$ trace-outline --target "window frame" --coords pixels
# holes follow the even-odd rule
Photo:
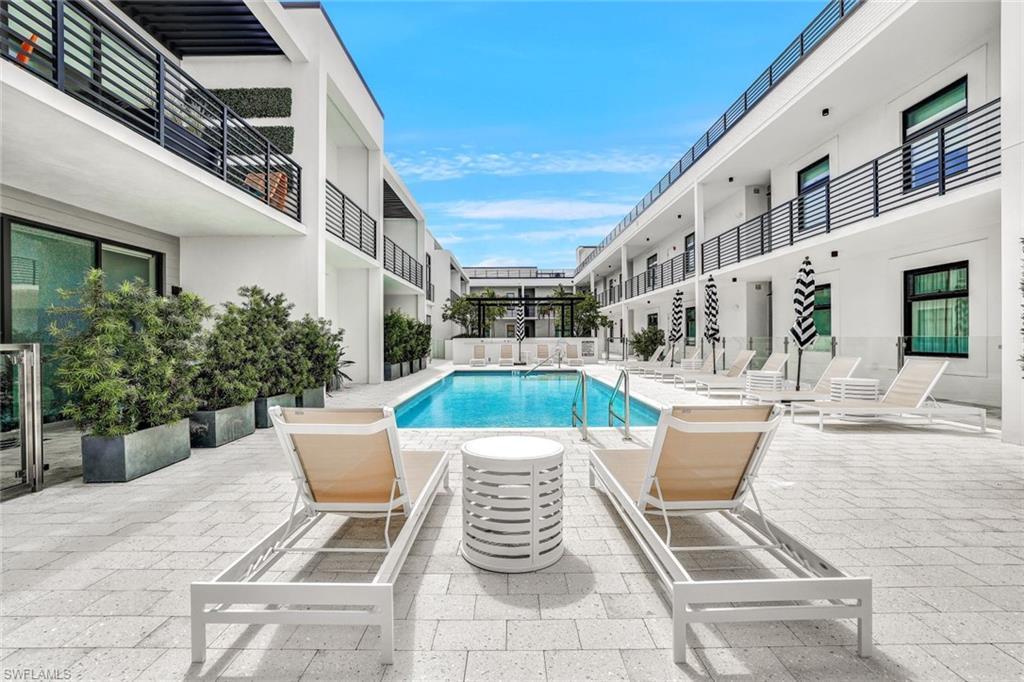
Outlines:
[[[821,227],[826,232],[830,230],[829,201],[829,185],[831,178],[831,163],[830,154],[826,154],[796,171],[796,177],[797,231],[812,230]],[[822,218],[821,224],[807,224],[805,203],[821,200],[825,207],[825,214]],[[828,175],[805,187],[801,187],[801,176],[806,172],[824,162],[828,165]],[[820,196],[815,193],[823,190]]]
[[[903,346],[904,356],[952,358],[968,358],[970,347],[965,353],[917,351],[913,350],[913,319],[912,310],[914,302],[932,300],[944,300],[956,298],[965,298],[968,303],[968,328],[970,320],[969,304],[970,300],[970,269],[968,260],[963,260],[919,268],[905,270],[903,274],[903,297],[904,301],[903,312]],[[963,291],[951,291],[927,294],[912,295],[912,290],[914,277],[938,272],[948,272],[962,267],[965,271],[965,287]],[[968,332],[967,339],[971,338]]]
[[[696,306],[689,306],[684,308],[684,345],[696,346]],[[694,327],[694,336],[689,336],[689,326],[691,318],[691,313]]]
[[[964,75],[946,86],[921,99],[901,112],[902,166],[903,180],[902,184],[904,193],[916,191],[937,184],[940,180],[937,167],[934,179],[915,184],[913,173],[913,146],[917,141],[922,141],[928,136],[936,133],[940,129],[969,111],[969,87],[968,76]],[[940,118],[925,128],[908,135],[908,119],[912,111],[945,94],[962,86],[964,90],[964,104],[962,109],[948,114]],[[943,180],[966,171],[967,167],[951,172],[946,168]],[[944,153],[948,156],[948,149]]]
[[[156,258],[156,293],[161,296],[165,295],[166,287],[166,253],[128,243],[88,234],[3,212],[0,216],[0,282],[2,301],[0,308],[0,342],[11,343],[13,318],[12,305],[12,283],[11,279],[12,259],[12,240],[11,235],[12,225],[16,223],[28,227],[64,235],[91,242],[93,247],[93,267],[101,268],[103,246],[108,245],[151,255]]]
[[[659,320],[659,312],[652,312],[647,314],[646,319],[647,327],[651,327],[658,328]],[[651,322],[653,318],[653,323]]]

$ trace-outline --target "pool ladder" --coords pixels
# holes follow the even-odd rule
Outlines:
[[[615,421],[623,422],[623,440],[631,440],[630,431],[630,399],[629,374],[626,369],[621,369],[616,383],[608,402],[608,423],[609,427],[615,426]],[[624,399],[624,408],[622,416],[615,412],[614,407],[614,400],[620,389],[620,385],[622,387]]]
[[[572,427],[576,427],[578,421],[583,441],[588,441],[588,424],[587,420],[588,414],[587,387],[587,382],[588,378],[586,373],[582,368],[578,370],[578,379],[574,393],[571,411]],[[579,405],[582,409],[582,414],[578,410]]]
[[[522,378],[527,378],[537,370],[541,367],[554,361],[557,354],[557,351],[555,355],[550,355],[542,360],[536,364],[525,373]],[[560,355],[559,360],[560,362]]]

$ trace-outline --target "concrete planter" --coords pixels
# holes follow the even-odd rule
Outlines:
[[[324,408],[326,399],[326,390],[325,386],[319,386],[317,387],[304,389],[301,394],[296,395],[296,407],[315,408]]]
[[[256,398],[255,403],[255,425],[257,429],[268,428],[272,426],[269,415],[269,408],[276,406],[285,407],[296,407],[296,395],[288,393],[273,396]]]
[[[405,376],[405,371],[407,368],[407,363],[384,363],[384,377],[385,381],[391,381]]]
[[[83,480],[88,483],[115,482],[126,482],[190,457],[189,419],[182,419],[175,422],[142,430],[121,436],[107,437],[87,435],[82,437],[81,445],[83,466]]]
[[[216,410],[203,410],[192,413],[190,419],[191,441],[192,447],[201,448],[215,448],[254,433],[255,429],[255,411],[254,402],[250,401],[244,404]]]

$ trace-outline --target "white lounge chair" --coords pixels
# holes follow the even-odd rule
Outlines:
[[[850,577],[764,516],[754,486],[759,468],[782,417],[781,405],[673,407],[662,409],[651,449],[622,450],[592,449],[590,456],[590,486],[599,481],[666,589],[672,605],[674,660],[686,662],[688,624],[783,620],[858,619],[859,651],[862,656],[871,655],[872,601],[870,577]],[[683,567],[675,553],[726,551],[765,551],[797,577],[791,578],[694,580]],[[672,545],[671,516],[710,514],[717,511],[754,544]],[[656,530],[649,517],[660,517],[665,530]],[[756,508],[744,504],[750,497]]]
[[[661,367],[652,369],[650,372],[656,379],[663,381],[682,375],[708,374],[712,373],[716,364],[721,361],[724,356],[724,349],[718,349],[713,355],[709,355],[704,358],[698,368],[694,369],[688,365],[676,367]]]
[[[380,651],[382,662],[391,663],[393,656],[393,585],[441,484],[448,490],[449,455],[442,451],[413,452],[401,450],[394,413],[390,408],[340,409],[284,409],[273,407],[270,416],[297,489],[288,519],[212,580],[191,584],[191,641],[193,662],[205,660],[207,623],[370,625],[380,627]],[[370,582],[301,582],[260,580],[287,553],[377,553],[385,555],[376,574]],[[308,545],[309,532],[330,512],[351,517],[385,517],[381,547],[325,547]],[[391,522],[394,514],[405,514],[405,523],[392,541]]]
[[[792,388],[787,388],[783,390],[746,390],[742,397],[742,402],[751,402],[760,404],[771,403],[793,404],[800,402],[808,402],[830,400],[831,380],[850,377],[861,361],[861,357],[854,357],[836,356],[830,361],[814,386],[806,390],[798,391]]]
[[[618,365],[618,369],[624,369],[628,371],[635,371],[642,370],[647,363],[660,362],[666,358],[668,354],[668,347],[665,345],[660,345],[646,361],[640,356],[635,354],[626,359]]]
[[[704,390],[709,397],[713,393],[723,393],[742,394],[746,388],[747,380],[745,369],[740,375],[732,376],[728,373],[694,378],[693,382],[697,392]],[[789,357],[787,353],[777,352],[769,356],[759,371],[767,373],[780,373],[785,366]]]
[[[473,356],[470,361],[470,367],[483,367],[488,364],[485,346],[482,344],[475,344],[473,347]]]
[[[514,366],[514,350],[512,344],[501,344],[499,359],[499,366]]]
[[[540,363],[540,362],[548,360],[550,356],[548,344],[544,343],[537,343],[536,346],[536,353],[535,362]]]
[[[873,417],[877,418],[926,417],[930,424],[935,418],[960,417],[973,417],[979,419],[979,429],[983,434],[986,430],[986,412],[984,408],[936,402],[930,395],[949,364],[946,360],[914,357],[907,360],[883,397],[877,401],[868,400],[820,401],[792,405],[794,422],[797,412],[817,413],[819,430],[824,430],[824,416]]]
[[[583,366],[583,360],[580,358],[578,348],[575,344],[567,343],[565,346],[565,361],[568,366]]]
[[[741,378],[756,354],[754,350],[744,350],[739,352],[730,365],[725,371],[721,371],[709,373],[702,373],[685,372],[679,373],[673,376],[673,385],[677,387],[681,381],[683,384],[684,388],[689,384],[695,385],[697,381],[706,380],[716,380],[719,378]]]

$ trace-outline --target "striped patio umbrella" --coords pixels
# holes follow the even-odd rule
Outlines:
[[[720,330],[718,324],[718,317],[719,307],[717,286],[712,275],[709,275],[708,280],[705,285],[705,291],[704,312],[705,322],[704,337],[712,346],[712,357],[716,356],[717,344],[721,341]],[[717,363],[713,363],[713,372],[717,374]]]
[[[673,298],[669,339],[671,345],[670,356],[670,366],[674,365],[675,349],[676,344],[683,338],[684,310],[683,299],[683,295],[681,291],[677,290]]]
[[[522,343],[526,336],[525,315],[524,305],[520,304],[516,307],[515,328],[515,335],[519,345],[519,356],[522,360]]]
[[[803,350],[812,344],[818,336],[813,317],[815,282],[815,275],[809,257],[805,257],[797,275],[793,300],[795,316],[795,322],[789,331],[798,348],[798,357],[796,377],[796,389],[799,390],[802,359]]]

